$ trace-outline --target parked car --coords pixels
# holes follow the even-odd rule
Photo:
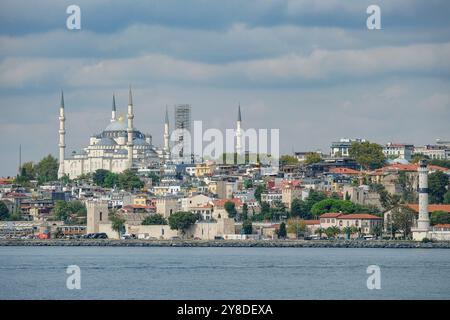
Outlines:
[[[96,234],[94,233],[88,233],[90,234],[86,234],[81,237],[84,239],[89,239],[94,238],[92,237]]]
[[[92,237],[95,239],[108,239],[108,237],[106,233],[97,233]]]

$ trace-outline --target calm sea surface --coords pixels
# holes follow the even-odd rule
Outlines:
[[[107,247],[0,247],[0,299],[409,299],[450,299],[450,250],[432,249],[371,249],[295,248],[159,248]],[[66,286],[66,268],[70,265],[78,265],[81,270],[81,290],[69,290]],[[369,265],[378,265],[381,270],[381,290],[368,290],[366,283],[369,276],[365,271]]]

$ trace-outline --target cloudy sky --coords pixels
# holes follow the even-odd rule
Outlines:
[[[152,134],[156,145],[161,145],[165,104],[188,103],[193,106],[193,120],[204,120],[204,127],[234,128],[238,102],[242,107],[244,128],[280,128],[282,153],[320,149],[327,152],[331,141],[344,137],[359,137],[382,143],[393,141],[420,144],[434,143],[437,138],[450,139],[450,2],[445,0],[391,0],[387,1],[361,0],[268,0],[252,1],[232,0],[222,1],[200,0],[119,1],[105,0],[50,1],[0,0],[0,176],[15,174],[18,166],[18,150],[21,143],[23,161],[35,161],[50,153],[56,156],[58,139],[58,114],[60,90],[64,89],[66,106],[67,153],[85,146],[91,134],[100,132],[109,122],[112,95],[115,91],[120,114],[125,114],[128,84],[134,88],[135,124],[142,132]],[[382,29],[369,31],[366,26],[366,9],[371,3],[381,6]],[[71,31],[66,28],[66,7],[75,3],[81,7],[81,30]]]

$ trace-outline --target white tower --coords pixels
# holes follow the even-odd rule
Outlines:
[[[427,164],[425,160],[421,160],[418,167],[419,183],[419,217],[417,223],[417,229],[422,230],[428,230],[430,227],[430,221],[428,209],[428,169]]]
[[[164,156],[167,159],[171,158],[170,157],[170,153],[169,136],[170,138],[169,129],[169,119],[167,105],[166,106],[165,120],[164,129],[164,148],[163,146]]]
[[[63,92],[61,92],[61,101],[59,119],[59,161],[58,178],[64,177],[65,173],[64,165],[65,155],[65,147],[66,149],[65,140],[65,116],[64,103],[64,99]]]
[[[112,113],[111,122],[115,122],[117,120],[116,113],[116,109],[115,96],[113,93],[112,109]]]
[[[127,119],[128,117],[127,137],[127,141],[128,161],[128,169],[132,168],[133,160],[133,121],[134,117],[133,110],[132,96],[131,87],[130,85],[129,94],[128,112]]]
[[[242,139],[241,122],[242,118],[241,117],[241,110],[240,105],[239,103],[238,111],[238,115],[236,127],[236,153],[239,155],[243,154],[242,153]]]

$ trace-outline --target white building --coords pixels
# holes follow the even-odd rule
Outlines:
[[[73,152],[67,157],[65,153],[65,119],[64,97],[61,97],[59,137],[60,135],[59,149],[60,158],[59,177],[67,175],[72,179],[84,174],[94,172],[99,169],[103,169],[118,173],[122,172],[126,169],[144,167],[159,163],[166,154],[153,146],[151,135],[142,133],[133,126],[134,115],[133,110],[132,94],[130,88],[127,117],[128,121],[122,116],[117,116],[116,111],[115,97],[113,95],[112,116],[110,122],[103,131],[90,137],[89,145],[79,152]]]
[[[438,144],[440,145],[428,145],[421,147],[416,147],[414,151],[414,154],[422,154],[429,157],[430,159],[445,160],[449,160],[450,158],[450,147],[447,146],[443,144]]]
[[[409,144],[391,143],[387,143],[383,148],[383,152],[386,157],[390,157],[404,159],[408,161],[410,161],[413,153],[414,151],[414,145]]]
[[[336,142],[332,142],[331,147],[331,154],[330,152],[331,157],[347,157],[349,156],[349,152],[351,145],[353,142],[357,142],[361,143],[362,142],[366,142],[366,140],[364,139],[357,138],[353,139],[345,138],[341,138],[340,140]]]

